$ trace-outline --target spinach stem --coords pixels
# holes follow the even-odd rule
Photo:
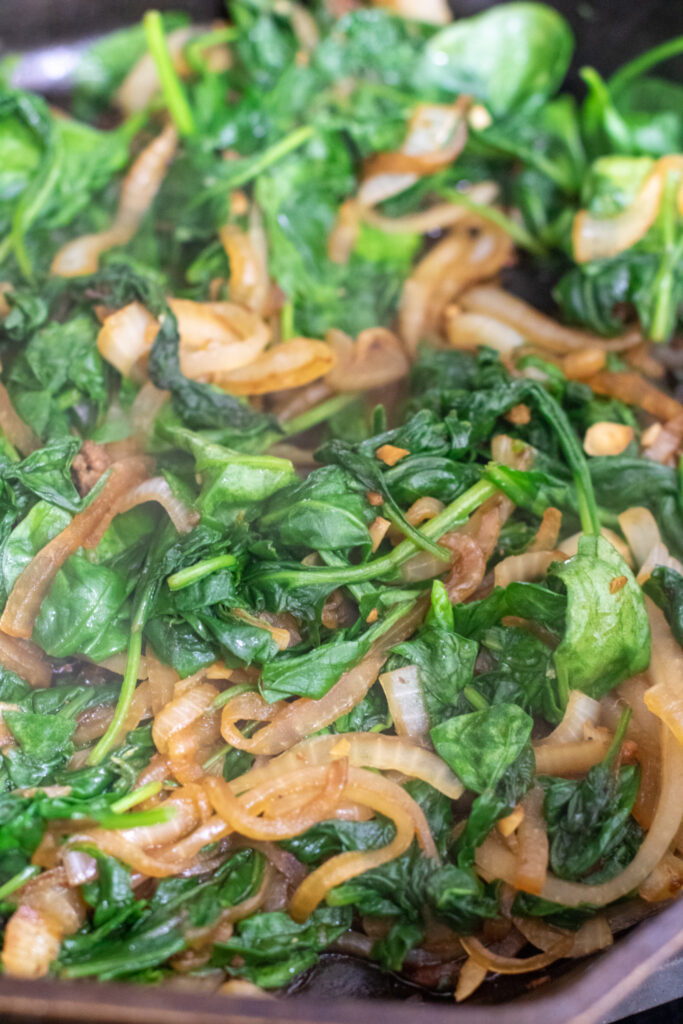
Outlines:
[[[290,437],[300,433],[330,418],[356,400],[359,396],[355,393],[346,393],[334,396],[294,418],[281,424],[284,434]]]
[[[124,796],[112,804],[110,809],[112,813],[121,814],[127,811],[160,792],[162,788],[162,782],[158,780],[154,780]]]
[[[169,589],[175,591],[182,589],[221,569],[230,567],[236,563],[236,557],[231,554],[224,554],[200,561],[169,576],[167,582]]]
[[[98,823],[102,828],[116,830],[134,827],[147,827],[165,823],[173,819],[176,812],[175,808],[162,805],[146,811],[134,811],[125,814],[107,813],[97,816]]]
[[[547,251],[541,242],[537,239],[523,226],[495,207],[473,201],[467,194],[451,188],[441,188],[438,193],[450,202],[457,204],[489,221],[502,229],[520,246],[537,255],[545,255]]]
[[[417,551],[420,546],[407,537],[390,553],[366,563],[336,568],[310,567],[305,568],[289,567],[282,569],[265,570],[262,574],[273,578],[283,573],[290,582],[303,586],[310,585],[329,584],[333,587],[377,578],[393,573]],[[435,540],[461,522],[489,498],[498,493],[497,487],[483,479],[471,487],[435,517],[421,527],[419,532],[429,540]],[[261,574],[256,572],[253,578],[258,579]]]
[[[0,900],[3,900],[14,892],[19,888],[27,881],[40,873],[40,867],[35,865],[28,865],[13,876],[0,887]]]
[[[632,713],[632,708],[626,707],[621,713],[614,736],[603,762],[610,765],[617,757],[626,733]]]
[[[236,685],[228,688],[217,696],[212,703],[209,710],[214,711],[221,708],[226,704],[234,697],[240,696],[245,693],[252,692],[256,689],[255,685],[246,683],[244,684]]]
[[[234,26],[228,26],[205,32],[191,39],[183,48],[183,56],[192,70],[197,74],[203,74],[210,70],[203,56],[203,51],[210,47],[223,43],[231,42],[239,36],[239,30]]]
[[[613,95],[619,91],[634,78],[638,77],[655,65],[671,58],[683,52],[683,34],[668,40],[638,56],[617,70],[609,80],[609,87]]]
[[[235,176],[229,179],[229,187],[232,189],[240,187],[252,180],[277,161],[302,145],[310,139],[314,133],[314,127],[310,125],[305,125],[294,130],[253,158],[249,160],[246,166],[236,172]]]
[[[133,630],[130,636],[126,668],[117,705],[113,719],[105,733],[100,739],[90,754],[87,762],[91,765],[97,765],[109,751],[115,742],[120,729],[123,724],[131,702],[136,686],[142,647],[142,630]]]
[[[163,95],[170,115],[181,135],[190,135],[195,133],[196,128],[193,115],[184,89],[174,68],[167,46],[162,16],[158,10],[148,10],[143,17],[143,22],[148,48],[154,62],[159,78]]]
[[[463,695],[476,711],[488,710],[490,706],[484,697],[471,685],[468,685],[463,688]]]
[[[294,313],[294,302],[290,299],[283,306],[281,312],[280,326],[281,334],[281,340],[284,341],[290,340],[295,334]]]

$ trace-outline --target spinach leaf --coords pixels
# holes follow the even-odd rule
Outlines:
[[[577,555],[562,563],[553,563],[548,572],[563,582],[567,591],[566,629],[563,638],[554,655],[560,693],[565,703],[570,689],[580,689],[597,699],[622,681],[647,667],[650,656],[650,631],[641,591],[628,566],[610,543],[600,536],[584,536],[580,539]]]
[[[297,924],[285,912],[258,913],[237,924],[235,934],[229,941],[214,944],[211,965],[224,967],[231,975],[247,978],[265,989],[284,985],[299,973],[317,962],[318,954],[350,927],[352,913],[344,908],[323,907],[314,911],[305,923]],[[239,966],[232,961],[240,957]]]
[[[683,646],[683,576],[675,570],[664,566],[657,566],[643,585],[643,590],[658,606],[664,613],[675,637],[680,645]]]
[[[544,806],[550,844],[550,866],[558,877],[595,883],[608,879],[624,869],[640,845],[642,833],[630,815],[639,787],[639,770],[633,764],[617,769],[616,761],[629,719],[628,712],[622,718],[609,751],[604,760],[591,769],[584,781],[546,778],[541,780],[546,792]]]
[[[534,721],[516,704],[498,704],[486,709],[454,717],[432,728],[430,734],[436,750],[460,778],[466,787],[480,793],[495,787],[511,764],[518,758],[529,739]]]
[[[561,84],[567,71],[573,50],[573,37],[568,24],[555,10],[541,3],[514,2],[493,8],[469,18],[460,19],[438,32],[426,45],[418,76],[427,85],[452,94],[468,93],[485,102],[496,117],[532,103],[538,104],[549,98]]]

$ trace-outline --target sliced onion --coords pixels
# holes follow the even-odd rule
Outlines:
[[[656,219],[660,204],[665,180],[659,171],[658,163],[642,184],[637,195],[625,209],[617,214],[605,217],[595,217],[587,210],[582,210],[575,216],[572,232],[572,241],[575,260],[579,263],[600,259],[609,259],[630,248],[646,234]]]
[[[69,525],[40,550],[18,577],[7,600],[0,622],[0,629],[11,636],[29,638],[42,602],[49,590],[57,573],[66,560],[81,547],[88,549],[96,547],[117,512],[120,502],[131,486],[136,486],[146,474],[147,462],[141,459],[130,459],[113,464],[106,483],[96,498],[82,511],[75,515]]]
[[[658,388],[636,372],[627,371],[623,372],[602,371],[587,379],[586,383],[598,394],[616,398],[629,405],[639,408],[664,421],[671,420],[683,415],[683,405],[670,395]]]
[[[496,565],[494,569],[494,581],[496,586],[505,587],[510,583],[515,581],[530,582],[543,578],[552,563],[564,559],[564,555],[557,551],[535,550],[537,551],[528,551],[521,554],[508,556]]]
[[[328,258],[334,263],[346,265],[356,244],[360,227],[363,209],[357,199],[350,199],[343,202],[340,206],[333,226],[328,236],[327,245]]]
[[[446,310],[446,336],[451,347],[461,350],[473,351],[482,346],[493,348],[502,355],[508,355],[524,344],[524,337],[518,331],[496,319],[479,313],[462,312],[457,307],[454,311]]]
[[[31,979],[43,977],[49,972],[50,965],[58,957],[62,935],[60,928],[49,916],[28,906],[20,905],[8,921],[5,930],[4,943],[1,960],[4,972],[10,976]]]
[[[461,938],[463,947],[470,957],[477,963],[489,971],[507,975],[522,974],[543,969],[559,959],[567,956],[571,950],[573,941],[570,936],[561,936],[555,945],[548,951],[523,959],[499,955],[486,948],[480,941],[472,936]]]
[[[425,855],[438,861],[438,855],[427,823],[421,808],[401,787],[383,777],[359,768],[349,768],[349,779],[344,791],[345,797],[371,807],[377,812],[392,820],[396,828],[396,836],[387,846],[371,851],[351,851],[334,856],[306,877],[294,893],[289,908],[290,914],[295,921],[305,921],[330,890],[358,875],[393,860],[406,850],[416,834]]]
[[[419,670],[417,665],[409,665],[380,675],[379,680],[385,693],[396,731],[399,736],[404,736],[422,745],[430,725],[419,680]]]
[[[644,701],[648,709],[660,719],[677,740],[679,744],[683,744],[683,650],[674,638],[664,615],[651,599],[646,596],[645,601],[652,636],[651,657],[648,673],[653,685],[645,691]]]
[[[322,820],[331,817],[347,783],[348,762],[342,759],[324,766],[300,768],[252,788],[240,797],[235,797],[229,784],[215,777],[206,778],[204,787],[215,810],[230,827],[249,839],[273,841],[291,838],[307,830]],[[277,813],[278,808],[275,804],[276,817],[259,817],[258,813],[270,799],[282,792],[299,793],[299,805],[292,813]]]
[[[176,529],[180,533],[187,533],[195,527],[199,520],[199,514],[195,511],[188,508],[181,499],[174,495],[168,483],[164,477],[154,477],[143,482],[135,487],[124,497],[119,506],[118,513],[122,513],[139,505],[154,501],[162,506]]]
[[[440,25],[448,24],[453,18],[451,10],[446,0],[396,0],[372,0],[373,5],[391,10],[401,17],[431,24]]]
[[[538,895],[542,892],[547,878],[549,846],[546,823],[543,814],[544,793],[540,786],[534,785],[522,800],[523,817],[517,830],[518,846],[518,860],[514,886],[517,890]]]
[[[536,743],[535,748],[552,744],[561,744],[580,741],[583,737],[585,724],[597,725],[600,719],[601,709],[600,703],[581,691],[577,690],[570,690],[567,705],[561,722],[550,734]]]
[[[602,536],[613,546],[629,567],[633,567],[633,559],[629,547],[620,536],[605,526],[600,531]],[[568,557],[576,555],[578,551],[578,544],[583,534],[579,532],[563,540],[559,544],[559,550]]]
[[[158,389],[150,381],[146,381],[134,399],[131,409],[131,421],[137,433],[145,437],[150,433],[154,422],[161,409],[170,397],[170,392]]]
[[[507,234],[496,226],[470,215],[470,219],[455,227],[448,236],[439,242],[422,258],[404,284],[399,307],[400,334],[410,353],[414,353],[420,341],[435,331],[448,304],[466,288],[497,273],[511,258],[512,244]],[[479,233],[473,238],[468,230],[474,226]]]
[[[147,655],[147,666],[151,707],[154,714],[158,714],[173,698],[174,687],[178,679],[178,673],[170,666],[159,661],[148,646]]]
[[[100,256],[112,247],[126,244],[135,235],[144,216],[152,204],[161,185],[177,145],[177,132],[170,122],[158,136],[143,149],[127,173],[122,183],[118,209],[112,225],[104,231],[79,237],[63,245],[55,256],[50,269],[51,274],[66,277],[77,276],[96,272]]]
[[[405,378],[409,369],[409,361],[397,336],[385,328],[377,327],[362,331],[355,342],[338,329],[329,331],[326,339],[336,357],[336,364],[326,377],[326,381],[334,391],[341,392],[363,391],[385,386]]]
[[[536,769],[539,774],[558,776],[571,776],[584,773],[603,760],[609,748],[609,738],[602,741],[596,740],[572,741],[568,742],[534,745],[534,751],[536,759]]]
[[[209,684],[198,684],[186,690],[165,705],[155,716],[152,731],[152,736],[155,744],[160,753],[164,754],[168,752],[169,743],[174,734],[185,728],[208,711],[219,692],[215,687]]]
[[[0,665],[18,675],[32,686],[43,688],[49,686],[52,678],[52,667],[42,651],[38,646],[25,639],[20,639],[0,631]]]
[[[307,736],[330,724],[361,701],[375,681],[390,649],[413,632],[425,613],[425,604],[421,599],[378,640],[368,653],[356,666],[344,673],[336,684],[319,700],[300,698],[283,706],[270,705],[278,711],[266,726],[248,740],[232,727],[239,718],[253,717],[247,713],[236,716],[234,710],[229,710],[234,701],[224,707],[220,730],[227,742],[256,754],[274,755],[280,753]],[[258,713],[267,714],[265,704],[254,717],[258,720]],[[242,699],[257,696],[244,694]]]
[[[107,316],[98,334],[97,345],[102,356],[124,376],[130,376],[132,370],[149,351],[158,330],[157,321],[142,304],[136,301],[125,306]]]
[[[172,797],[164,802],[160,806],[172,812],[172,817],[168,821],[149,826],[138,826],[127,829],[117,830],[119,836],[131,843],[145,850],[176,842],[192,832],[201,822],[201,818],[196,801],[192,795],[184,795],[182,789],[177,797]]]
[[[370,208],[362,208],[362,217],[365,222],[387,233],[408,233],[427,234],[442,230],[470,216],[470,211],[463,206],[456,203],[442,203],[425,210],[399,217],[387,217]],[[486,205],[492,203],[498,195],[498,186],[493,182],[482,182],[475,184],[464,190],[463,194],[476,203]]]
[[[459,973],[454,995],[456,1003],[462,1002],[475,992],[484,981],[488,972],[488,968],[478,963],[469,956],[463,964]]]
[[[493,317],[518,331],[525,339],[542,348],[561,354],[590,347],[608,351],[621,351],[639,343],[643,339],[638,331],[630,332],[619,338],[609,339],[576,329],[564,327],[520,299],[497,287],[480,285],[462,294],[459,300],[464,310]]]
[[[275,346],[265,352],[251,363],[229,373],[214,374],[214,382],[225,390],[237,395],[257,395],[302,386],[327,374],[336,365],[336,357],[330,346],[321,341],[299,337]]]
[[[4,384],[0,383],[0,430],[6,438],[22,455],[26,456],[41,446],[41,441],[34,432],[21,418],[13,407],[7,390]]]
[[[603,369],[606,365],[607,357],[604,350],[596,348],[586,348],[571,352],[564,357],[561,362],[562,371],[567,378],[574,380],[585,380]]]
[[[644,457],[665,465],[673,465],[680,452],[683,441],[683,414],[666,422],[658,431],[653,441],[644,448],[642,453]],[[643,434],[643,443],[646,438]]]
[[[97,877],[97,860],[90,855],[82,851],[69,850],[64,854],[63,861],[64,868],[68,884],[73,887],[79,886],[92,880]]]
[[[353,732],[349,733],[315,736],[298,744],[259,768],[254,768],[230,783],[233,792],[238,793],[257,785],[273,776],[277,776],[304,764],[319,765],[328,763],[330,758],[346,757],[352,767],[363,767],[383,771],[399,771],[405,775],[423,780],[451,799],[459,799],[465,788],[445,762],[438,755],[401,737],[375,733]]]
[[[220,229],[219,235],[230,265],[229,294],[231,300],[259,314],[263,314],[270,289],[270,280],[268,274],[267,242],[259,210],[253,203],[250,210],[248,231],[244,232],[234,225],[229,224]]]
[[[662,859],[652,872],[639,887],[638,896],[648,902],[660,902],[676,898],[680,895],[683,884],[683,859],[669,852]]]
[[[553,507],[549,507],[543,513],[542,520],[535,538],[529,546],[527,550],[531,552],[540,551],[550,551],[556,548],[562,524],[562,512],[558,509]]]
[[[159,77],[153,58],[149,52],[145,52],[128,73],[114,95],[114,103],[124,114],[129,115],[145,109],[155,97],[160,87]],[[166,45],[175,70],[180,71],[184,65],[183,48],[194,36],[208,30],[208,26],[194,25],[186,25],[165,34]]]
[[[177,319],[180,338],[180,360],[183,373],[192,378],[206,378],[216,383],[219,376],[245,367],[261,356],[270,338],[269,326],[256,313],[235,302],[197,302],[186,299],[171,298],[168,303]]]

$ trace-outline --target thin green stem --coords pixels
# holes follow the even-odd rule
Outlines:
[[[294,418],[281,424],[284,434],[290,437],[303,432],[318,424],[327,420],[357,400],[358,396],[355,392],[336,395]]]
[[[142,646],[142,631],[131,631],[129,642],[127,663],[119,697],[114,716],[107,730],[93,749],[88,759],[89,765],[96,765],[108,754],[115,741],[127,714],[136,686]]]
[[[12,877],[0,887],[0,902],[17,890],[27,881],[39,874],[41,870],[40,867],[33,865],[28,865]]]
[[[327,584],[334,587],[384,577],[393,573],[418,550],[418,545],[407,537],[389,554],[360,565],[335,568],[314,567],[277,569],[265,572],[271,580],[282,574],[291,582],[301,586]],[[427,540],[435,540],[463,521],[485,501],[497,493],[497,487],[483,479],[470,488],[435,517],[421,527],[420,532]]]
[[[162,788],[162,781],[154,780],[124,796],[112,804],[110,809],[112,813],[121,814],[127,811],[160,792]]]
[[[183,56],[192,70],[197,74],[203,74],[210,70],[203,56],[203,51],[210,47],[235,40],[239,35],[239,31],[234,25],[209,31],[195,37],[188,42],[183,49]]]
[[[683,34],[673,39],[668,40],[640,55],[621,67],[609,80],[610,91],[615,94],[634,78],[638,77],[657,64],[683,53]]]
[[[167,46],[162,16],[159,11],[150,10],[142,17],[148,48],[154,62],[160,82],[162,91],[169,113],[181,135],[192,135],[196,130],[194,119],[185,91],[175,70]]]
[[[281,319],[280,323],[281,337],[282,341],[286,341],[290,339],[295,335],[294,314],[294,305],[292,300],[288,300],[283,306],[281,312]]]
[[[117,830],[135,827],[148,827],[163,824],[173,819],[176,812],[175,807],[167,807],[163,805],[146,811],[133,812],[125,814],[118,814],[114,813],[98,815],[97,822],[101,827],[106,829]]]
[[[502,229],[521,247],[537,255],[545,255],[547,251],[541,242],[537,239],[522,225],[518,223],[497,208],[473,201],[467,194],[451,188],[441,188],[438,193],[450,202],[457,204],[489,221]]]
[[[463,688],[463,695],[475,710],[479,711],[488,709],[490,705],[482,695],[471,685],[468,685]]]
[[[233,698],[249,692],[254,692],[256,686],[251,684],[245,683],[228,688],[217,696],[212,703],[209,710],[214,711],[221,708]]]
[[[231,554],[224,554],[200,561],[175,573],[168,577],[167,583],[171,591],[178,591],[217,571],[235,565],[236,557]]]
[[[611,743],[604,760],[608,764],[615,760],[620,750],[623,741],[625,737],[633,710],[629,707],[625,707],[621,714]]]
[[[230,188],[238,188],[248,183],[277,161],[302,145],[310,139],[314,133],[314,126],[307,125],[296,129],[252,159],[239,171],[229,181]]]

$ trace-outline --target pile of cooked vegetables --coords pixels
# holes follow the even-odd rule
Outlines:
[[[683,51],[680,37],[643,55],[606,80],[587,68],[583,102],[559,91],[572,53],[572,34],[560,15],[539,3],[511,3],[453,23],[443,0],[365,8],[352,1],[237,0],[226,21],[204,26],[157,12],[93,45],[80,63],[68,113],[11,86],[12,62],[0,65],[0,914],[4,927],[2,970],[12,976],[160,980],[179,972],[222,992],[285,987],[329,950],[369,958],[419,984],[467,998],[490,973],[521,974],[610,946],[613,935],[677,894],[683,883],[683,405],[675,396],[682,363],[674,340],[683,318],[683,88],[653,74],[657,64]],[[554,281],[555,315],[540,284],[535,307],[505,289],[516,262]]]

